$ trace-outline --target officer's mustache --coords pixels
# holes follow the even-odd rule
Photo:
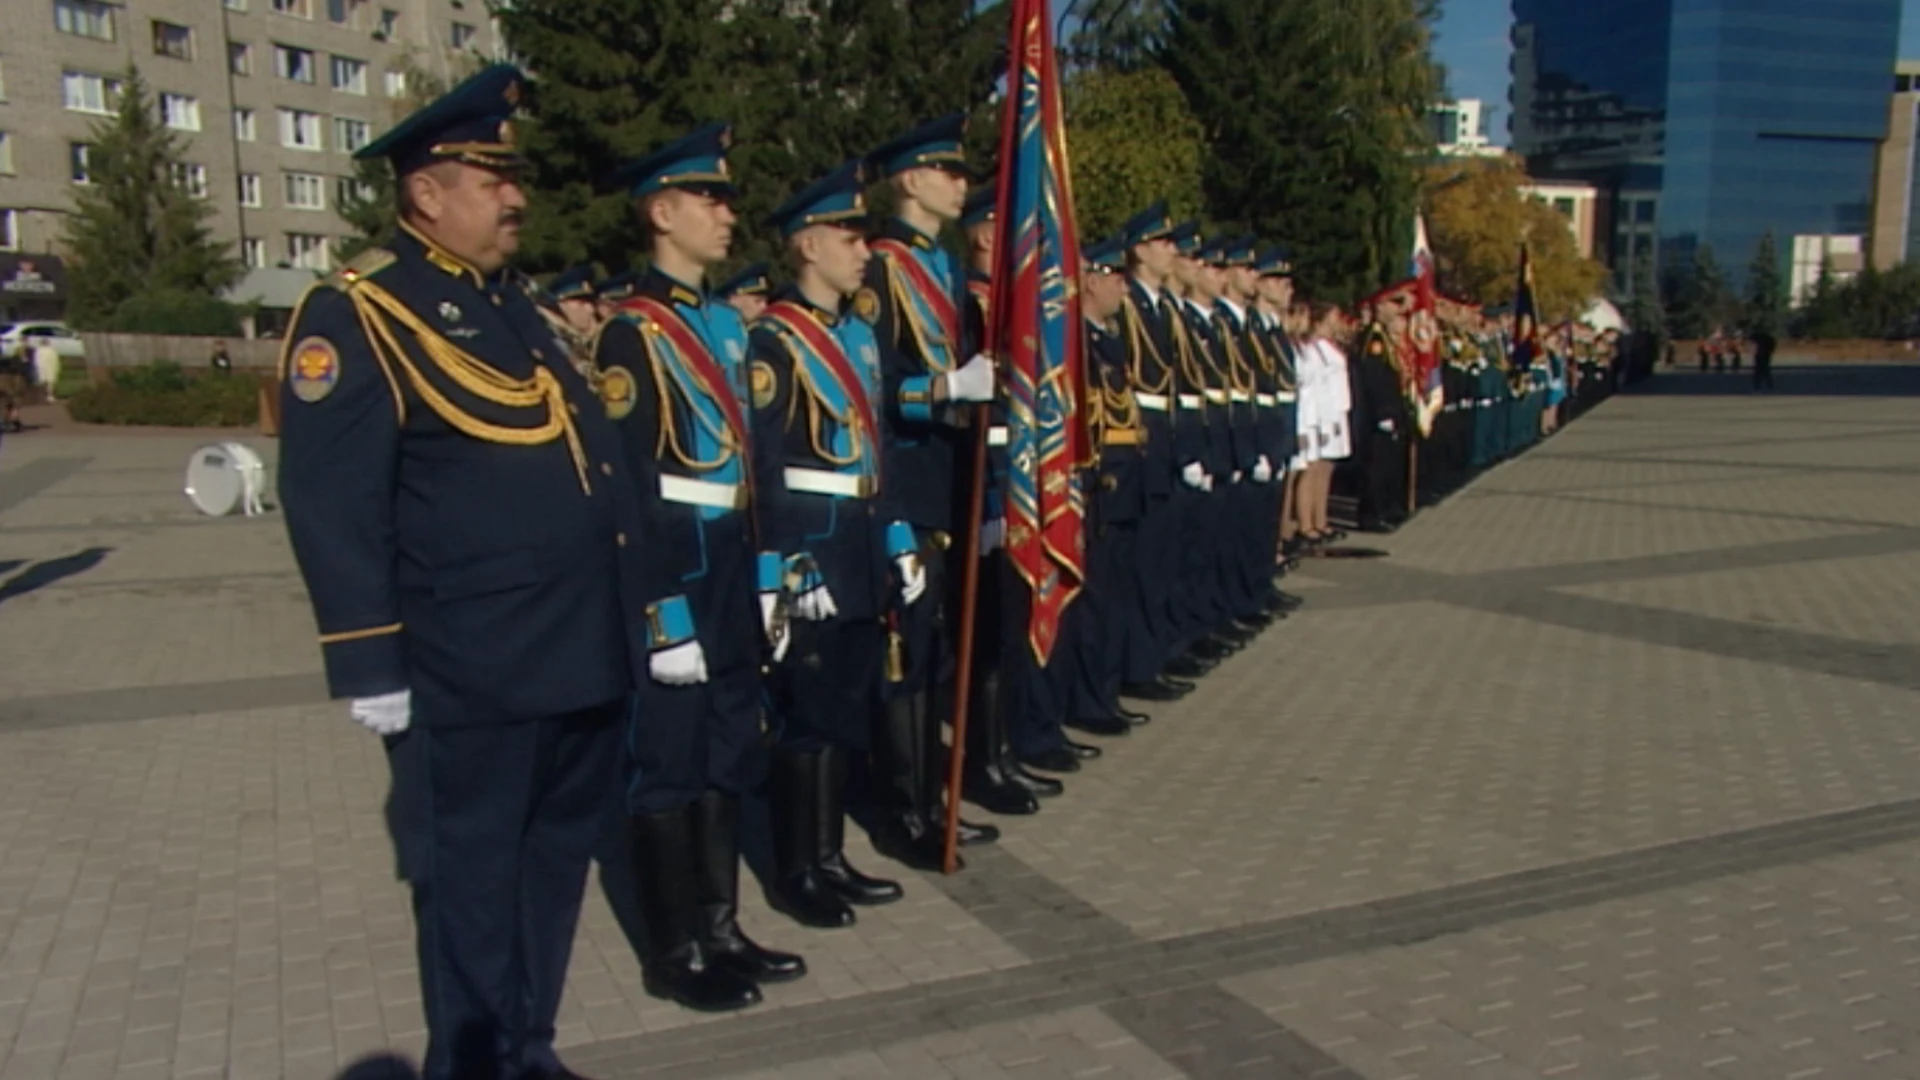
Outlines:
[[[498,224],[502,226],[513,226],[517,227],[523,224],[524,214],[521,210],[506,210],[501,213]]]

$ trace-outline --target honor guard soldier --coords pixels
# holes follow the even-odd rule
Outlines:
[[[962,526],[967,483],[960,461],[971,456],[968,422],[972,405],[994,401],[996,379],[992,359],[973,352],[964,321],[965,276],[954,255],[939,243],[939,232],[962,215],[969,179],[962,147],[965,115],[956,114],[928,123],[875,149],[865,159],[874,176],[888,180],[894,199],[894,214],[874,241],[867,282],[878,308],[874,323],[883,369],[882,421],[887,429],[886,471],[890,503],[914,529],[918,553],[898,558],[896,568],[910,591],[928,593],[899,617],[904,664],[889,685],[878,754],[891,802],[874,836],[884,853],[918,869],[936,870],[943,865],[945,808],[941,797],[949,760],[940,736],[941,714],[934,697],[953,676],[953,642],[948,631],[948,588],[960,575],[949,573],[948,552]],[[997,840],[998,829],[961,822],[962,844]]]
[[[1172,326],[1177,316],[1170,278],[1177,251],[1173,238],[1174,224],[1163,201],[1136,214],[1123,226],[1128,284],[1118,317],[1120,337],[1125,350],[1134,400],[1139,407],[1146,434],[1146,461],[1143,483],[1147,501],[1138,536],[1133,584],[1139,612],[1128,637],[1122,693],[1139,701],[1173,701],[1195,688],[1166,670],[1178,645],[1172,567],[1179,561],[1182,525],[1175,496],[1184,478],[1174,445],[1176,418],[1175,382],[1178,359]]]
[[[596,310],[601,322],[605,322],[612,314],[616,306],[631,297],[640,275],[632,270],[611,276],[597,286],[595,297]]]
[[[774,212],[767,224],[780,233],[792,263],[796,283],[771,303],[752,331],[751,388],[755,430],[754,455],[762,545],[779,553],[795,599],[791,649],[772,680],[784,724],[773,767],[775,873],[766,891],[773,907],[807,926],[838,927],[854,923],[853,905],[885,904],[903,896],[899,884],[865,876],[844,855],[845,796],[851,759],[868,752],[881,713],[888,612],[924,601],[924,581],[903,591],[893,572],[896,562],[916,552],[912,528],[884,512],[880,354],[871,323],[878,303],[863,287],[870,255],[863,231],[866,217],[860,164],[853,161],[811,185]]]
[[[546,286],[545,297],[548,302],[543,308],[558,335],[568,344],[570,356],[583,371],[591,366],[590,344],[601,320],[597,307],[593,265],[581,263],[555,276]]]
[[[1283,550],[1289,537],[1285,524],[1291,520],[1300,470],[1294,467],[1300,448],[1298,416],[1299,345],[1289,324],[1293,321],[1292,257],[1282,248],[1264,249],[1255,265],[1255,322],[1272,366],[1272,408],[1263,426],[1267,452],[1282,473],[1271,557]],[[1298,596],[1276,588],[1275,593],[1281,612],[1295,611],[1305,602]],[[1283,569],[1294,561],[1289,557],[1281,564]]]
[[[769,304],[772,285],[766,263],[753,263],[724,282],[713,291],[715,299],[732,306],[749,326],[763,314]]]
[[[1241,475],[1232,497],[1238,499],[1238,507],[1230,507],[1237,548],[1231,553],[1237,568],[1234,621],[1243,632],[1253,632],[1270,624],[1282,611],[1273,586],[1277,525],[1285,457],[1276,461],[1273,422],[1275,414],[1276,362],[1268,351],[1252,306],[1257,288],[1256,252],[1253,238],[1245,237],[1221,243],[1216,250],[1217,293],[1215,318],[1226,346],[1235,449]]]
[[[570,1077],[553,1053],[554,1024],[587,874],[617,758],[618,719],[648,647],[639,605],[638,516],[617,436],[537,308],[532,281],[510,269],[525,203],[509,118],[526,85],[518,69],[498,64],[480,72],[355,154],[390,161],[398,181],[399,226],[387,245],[368,250],[309,292],[296,310],[281,363],[283,419],[279,481],[293,547],[318,620],[328,685],[358,722],[384,736],[393,778],[389,818],[413,900],[427,1044],[425,1078]]]
[[[600,333],[595,354],[602,398],[622,437],[641,508],[647,577],[644,600],[653,651],[629,726],[626,795],[647,940],[641,957],[647,992],[705,1012],[742,1007],[759,1001],[758,983],[794,979],[806,972],[801,958],[762,948],[743,935],[737,924],[740,797],[763,782],[765,765],[761,670],[786,644],[779,558],[758,548],[749,506],[751,460],[747,408],[747,331],[737,312],[706,294],[704,275],[727,256],[736,219],[730,204],[735,192],[725,159],[731,129],[714,123],[616,171],[610,181],[628,193],[650,242],[650,264]]]

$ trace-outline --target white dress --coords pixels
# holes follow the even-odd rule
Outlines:
[[[1296,354],[1296,411],[1295,428],[1298,448],[1290,463],[1291,468],[1299,470],[1319,458],[1318,418],[1320,409],[1321,360],[1319,356],[1317,339],[1307,339]]]
[[[1351,388],[1348,376],[1348,360],[1344,352],[1330,340],[1322,339],[1319,343],[1322,351],[1324,366],[1322,374],[1324,397],[1319,419],[1324,438],[1320,454],[1323,460],[1341,461],[1351,456],[1352,450],[1350,426]]]

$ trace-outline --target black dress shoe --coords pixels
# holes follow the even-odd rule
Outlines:
[[[1258,635],[1259,628],[1244,627],[1235,618],[1214,631],[1213,637],[1236,651],[1245,647]]]
[[[1275,622],[1284,617],[1285,613],[1274,606],[1274,602],[1270,599],[1265,602],[1259,612],[1237,618],[1235,623],[1255,633],[1265,630]]]
[[[1218,664],[1189,654],[1177,657],[1167,663],[1163,669],[1163,677],[1169,675],[1186,679],[1198,678],[1213,670]]]
[[[1064,783],[1055,778],[1030,772],[1017,764],[1010,775],[1012,782],[1024,788],[1036,796],[1043,798],[1056,797],[1064,793]]]
[[[1304,598],[1298,595],[1276,590],[1275,600],[1286,610],[1297,610],[1305,604]]]
[[[1143,701],[1164,702],[1176,701],[1185,696],[1190,690],[1182,690],[1156,681],[1145,683],[1131,683],[1122,685],[1119,692],[1122,697]]]
[[[1009,777],[998,774],[999,770],[978,769],[970,766],[963,780],[961,792],[963,799],[992,813],[1010,816],[1034,815],[1039,809],[1037,797]]]
[[[995,825],[972,823],[961,817],[958,822],[958,845],[964,847],[997,842],[1001,836],[1001,830]]]
[[[1059,746],[1037,753],[1020,756],[1020,763],[1028,767],[1048,772],[1070,773],[1079,771],[1082,759],[1073,751],[1065,746]]]
[[[1065,721],[1065,726],[1093,735],[1108,737],[1124,736],[1130,733],[1132,725],[1118,716],[1100,716],[1102,717],[1077,718]]]
[[[1235,619],[1232,624],[1235,629],[1248,636],[1248,641],[1255,637],[1274,622],[1274,616],[1263,611],[1258,614]]]
[[[1205,660],[1220,661],[1234,654],[1236,647],[1224,640],[1213,637],[1206,637],[1194,643],[1189,652],[1189,656]]]
[[[1067,738],[1064,745],[1066,749],[1082,761],[1088,761],[1097,759],[1102,756],[1103,752],[1101,748],[1093,745],[1079,743]]]
[[[808,971],[804,961],[800,956],[759,946],[743,935],[736,935],[732,941],[724,943],[727,947],[725,952],[718,948],[710,949],[706,961],[709,968],[728,972],[758,984],[787,982],[804,977]]]
[[[1195,691],[1197,684],[1164,673],[1156,677],[1156,684],[1171,688],[1183,695]]]
[[[904,891],[899,883],[869,876],[857,870],[846,859],[842,851],[822,859],[819,870],[823,880],[847,904],[859,906],[877,906],[897,901],[903,897]]]
[[[1116,705],[1113,715],[1130,726],[1141,726],[1151,722],[1151,716],[1146,713],[1127,709],[1123,706]]]

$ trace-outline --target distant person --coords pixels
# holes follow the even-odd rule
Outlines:
[[[213,346],[209,361],[211,367],[215,373],[223,376],[231,374],[233,365],[230,355],[224,340],[216,340]]]
[[[1756,392],[1771,392],[1775,388],[1772,373],[1772,364],[1777,344],[1776,338],[1770,330],[1762,329],[1754,334],[1752,339],[1755,347],[1754,356],[1753,387]]]
[[[62,362],[57,350],[49,339],[44,338],[32,348],[32,380],[44,388],[45,400],[50,403],[57,402],[57,387],[61,376]]]

